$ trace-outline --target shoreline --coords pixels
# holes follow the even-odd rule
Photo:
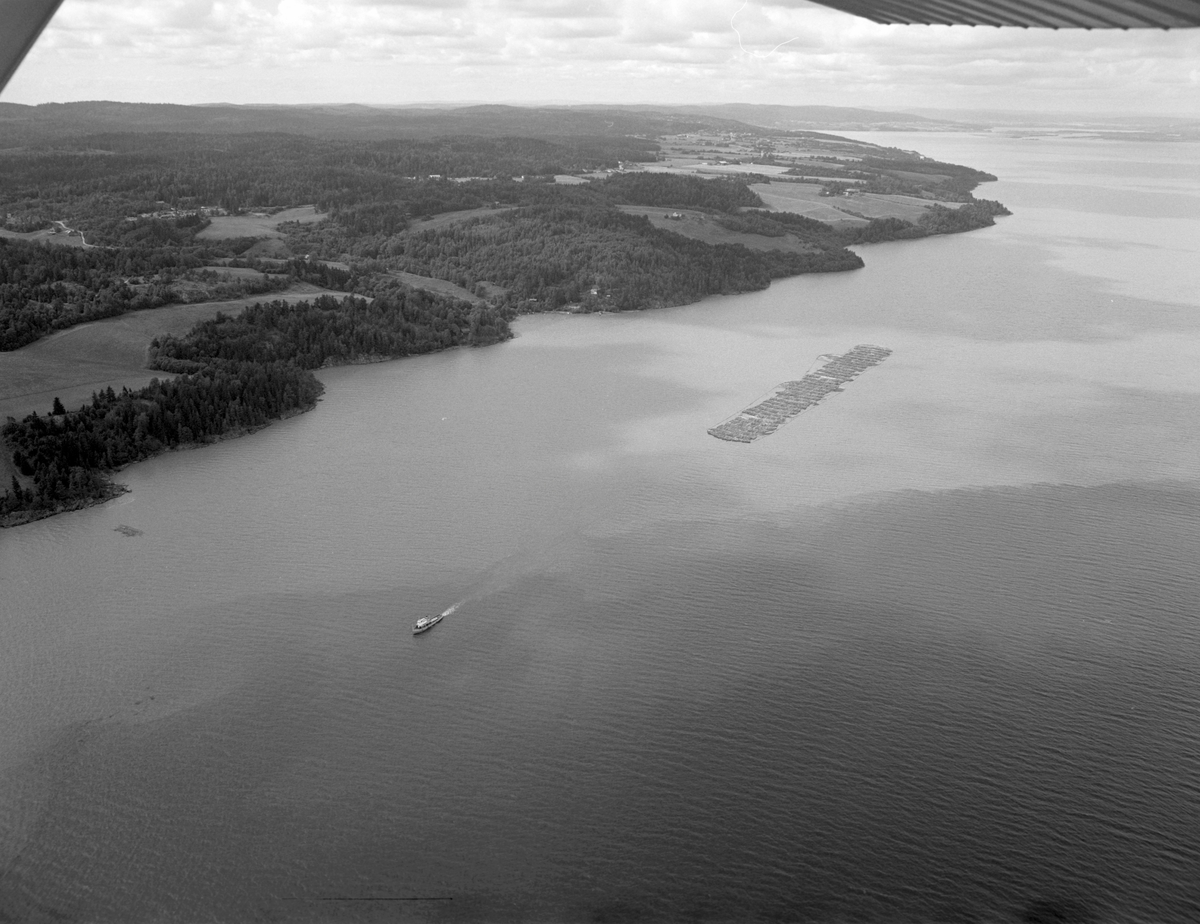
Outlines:
[[[0,529],[13,528],[63,513],[101,505],[130,491],[126,486],[109,481],[104,495],[92,498],[81,498],[59,505],[52,509],[16,511],[12,513],[0,515]],[[258,296],[233,302],[210,302],[187,306],[165,306],[161,308],[129,313],[67,329],[52,336],[21,348],[10,355],[42,346],[50,339],[61,339],[65,335],[91,328],[108,334],[115,325],[131,320],[133,316],[160,312],[175,307],[195,310],[202,307],[215,315],[225,307],[231,307],[239,301],[243,310],[252,302],[262,301]],[[241,428],[221,434],[205,442],[184,444],[166,448],[137,462],[141,462],[165,453],[192,449],[229,439],[235,439],[269,426],[276,422],[312,410],[319,401],[319,397],[312,405],[290,411],[259,426],[251,428]],[[591,308],[581,304],[573,304],[546,311],[519,311],[513,322],[520,318],[546,314],[566,315],[607,314],[624,314],[630,312],[601,307]],[[367,365],[402,359],[427,353],[408,353],[394,356],[382,355],[363,355],[334,362],[327,361],[312,372],[344,366]],[[0,476],[3,480],[0,484],[7,490],[8,478],[17,476],[12,460],[12,453],[6,442],[0,436]],[[129,367],[120,370],[119,378],[147,381],[158,377],[155,373],[160,372],[170,377],[172,373],[141,366],[136,369]],[[321,294],[340,294],[306,283],[299,283],[295,288],[308,289],[313,291],[291,292],[285,291],[276,295],[288,300],[299,300]],[[517,335],[511,328],[511,321],[509,335],[487,343],[467,344],[463,343],[425,352],[437,353],[466,346],[491,346],[514,339]],[[665,303],[637,308],[638,312],[663,308],[684,307],[704,300],[708,295],[670,304]],[[49,357],[46,363],[49,369],[59,372],[71,368],[71,356]],[[9,399],[31,397],[35,394],[44,398],[56,389],[58,385],[18,395],[8,395]],[[93,391],[123,383],[115,382],[88,383],[82,387],[94,386]],[[903,238],[896,240],[916,240],[941,236],[947,232],[939,232],[912,238]],[[106,479],[129,465],[138,463],[132,462],[108,472],[103,472],[102,476]],[[145,357],[150,346],[148,342],[138,345]],[[959,233],[982,229],[990,225],[983,225],[978,227],[964,228]],[[862,242],[848,246],[869,246],[870,242]],[[192,319],[188,331],[198,323],[197,319]],[[777,280],[773,277],[764,288],[768,288]],[[4,354],[0,354],[0,369],[2,369]],[[718,293],[723,294],[747,294],[741,291],[734,293]],[[0,399],[0,411],[4,410],[3,403]],[[783,276],[775,278],[793,278],[793,276]],[[809,275],[808,272],[793,275]],[[128,348],[130,344],[125,342],[124,347]],[[72,404],[77,399],[68,399]],[[322,392],[325,386],[321,383]]]
[[[108,481],[104,496],[88,498],[79,498],[52,508],[19,511],[0,515],[0,529],[14,528],[57,515],[102,505],[130,491],[129,487],[111,480],[111,476],[129,467],[169,453],[187,451],[246,436],[288,419],[314,410],[321,399],[319,395],[317,400],[307,406],[290,410],[258,426],[242,427],[224,432],[209,440],[166,447],[150,456],[127,463],[100,474]],[[322,366],[310,371],[314,375],[324,369],[375,364],[400,360],[414,356],[436,354],[458,349],[493,346],[514,339],[516,334],[510,332],[509,336],[480,344],[458,344],[423,353],[394,355],[363,355],[334,362],[326,361]],[[9,479],[17,474],[12,462],[12,450],[0,436],[0,476],[6,489]],[[155,377],[155,372],[174,377],[173,373],[146,368],[140,371]],[[326,385],[317,378],[323,394]]]
[[[88,498],[79,498],[53,507],[18,511],[0,515],[0,529],[15,528],[55,516],[59,514],[72,512],[102,505],[125,494],[131,493],[131,489],[119,483],[108,482],[104,496]]]
[[[292,410],[259,426],[238,428],[218,435],[211,440],[191,442],[165,448],[153,455],[124,464],[102,474],[107,483],[104,496],[80,498],[58,505],[54,509],[47,508],[19,511],[0,515],[0,529],[15,528],[60,514],[101,506],[116,498],[133,492],[128,486],[112,480],[113,475],[130,467],[170,453],[191,451],[229,440],[240,438],[265,429],[276,423],[301,415],[315,409],[320,399],[308,406]],[[6,458],[10,455],[7,444],[0,442]]]

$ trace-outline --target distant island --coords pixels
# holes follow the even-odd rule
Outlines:
[[[764,288],[774,279],[805,273],[851,271],[864,263],[851,246],[966,231],[991,225],[1007,209],[972,192],[995,176],[907,151],[814,132],[770,130],[695,110],[632,108],[521,109],[493,106],[380,114],[294,107],[253,109],[82,103],[63,106],[0,106],[0,129],[15,142],[0,157],[0,351],[22,348],[53,332],[132,311],[263,295],[265,303],[199,323],[187,336],[160,337],[150,347],[149,364],[170,376],[135,390],[98,389],[78,410],[57,406],[12,417],[0,429],[0,525],[12,525],[112,497],[111,472],[158,452],[226,437],[313,406],[322,389],[311,370],[336,363],[369,361],[508,339],[512,320],[524,312],[641,310]],[[342,294],[270,300],[301,285]]]

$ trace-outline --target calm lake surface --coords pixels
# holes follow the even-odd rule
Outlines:
[[[108,505],[0,533],[0,921],[484,920],[1163,921],[1200,919],[1200,145],[939,135],[862,135],[1002,176],[977,192],[1014,210],[992,230],[864,248],[865,270],[779,281],[767,291],[631,316],[527,317],[510,344],[322,373],[328,391],[316,410],[236,441],[158,458],[120,473],[133,492]],[[748,446],[716,441],[705,430],[815,362],[861,342],[889,346],[893,356],[770,437]],[[431,633],[414,639],[411,623],[456,603],[459,608]]]

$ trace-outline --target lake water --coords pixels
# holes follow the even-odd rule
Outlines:
[[[865,270],[777,282],[767,291],[630,316],[527,317],[507,344],[321,373],[328,390],[318,409],[242,439],[159,458],[120,473],[133,492],[113,503],[0,534],[0,921],[635,921],[1195,921],[1200,915],[1200,146],[888,133],[864,137],[992,171],[1004,179],[979,190],[1014,210],[992,230],[864,248]],[[894,355],[772,436],[747,446],[716,441],[705,430],[830,353],[861,343],[886,345]],[[456,603],[459,608],[431,633],[414,639],[411,622]]]

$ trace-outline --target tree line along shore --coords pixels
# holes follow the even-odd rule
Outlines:
[[[68,410],[57,399],[47,415],[31,414],[19,421],[9,418],[0,431],[17,473],[0,498],[0,525],[11,526],[107,500],[119,492],[109,476],[124,466],[169,450],[206,443],[250,431],[314,406],[323,389],[311,370],[341,363],[374,361],[440,350],[459,345],[487,345],[511,336],[509,325],[493,308],[398,289],[375,298],[322,296],[295,304],[279,301],[256,304],[235,316],[222,315],[198,325],[186,336],[157,338],[150,347],[150,367],[172,374],[138,390],[106,388],[76,410]]]
[[[0,238],[0,350],[11,350],[78,323],[183,301],[262,294],[265,300],[235,316],[204,322],[183,337],[162,337],[150,347],[150,366],[168,375],[137,391],[104,389],[76,410],[57,406],[0,427],[15,472],[0,494],[0,525],[12,525],[112,497],[112,472],[162,451],[228,437],[313,406],[322,388],[311,372],[324,365],[399,357],[457,346],[494,344],[511,336],[510,322],[522,312],[631,310],[689,303],[709,295],[759,290],[781,276],[859,268],[863,259],[848,246],[963,231],[990,225],[1004,206],[970,196],[974,184],[993,177],[960,167],[913,160],[913,155],[875,147],[868,169],[885,178],[889,169],[903,177],[906,194],[924,191],[931,203],[917,222],[885,217],[839,228],[801,215],[769,210],[749,185],[769,179],[758,175],[710,178],[651,172],[610,172],[626,158],[652,159],[654,145],[644,139],[498,139],[410,145],[305,140],[306,157],[269,136],[204,141],[167,135],[91,138],[65,154],[60,139],[48,164],[35,148],[1,155],[0,210],[11,234]],[[222,209],[279,208],[314,201],[326,216],[315,223],[282,225],[273,249],[255,239],[198,237],[211,220],[203,202],[220,202]],[[790,242],[787,250],[693,240],[621,210],[621,205],[693,210],[728,232]],[[48,222],[51,212],[84,231],[95,246],[66,248],[12,238]],[[446,280],[476,295],[471,302],[413,289],[398,281],[395,272]],[[288,304],[268,298],[298,279],[348,294]],[[553,173],[599,171],[591,182],[568,185],[553,182]],[[399,176],[395,164],[414,171],[438,164],[449,175]],[[445,223],[420,220],[455,212]]]

